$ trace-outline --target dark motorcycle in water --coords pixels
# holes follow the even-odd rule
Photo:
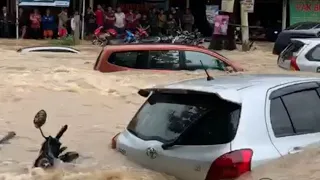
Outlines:
[[[65,163],[67,163],[71,162],[79,157],[79,154],[76,152],[67,152],[63,154],[62,153],[67,149],[66,145],[61,147],[61,143],[59,140],[66,131],[68,127],[68,125],[64,125],[60,130],[55,137],[49,136],[45,136],[41,128],[45,123],[46,121],[47,115],[46,111],[42,110],[41,110],[35,115],[33,123],[35,127],[40,130],[40,132],[42,136],[45,140],[42,144],[39,154],[33,165],[35,167],[40,167],[44,169],[46,169],[54,167],[57,160],[59,160]]]
[[[202,43],[204,43],[204,38],[201,37],[201,33],[196,29],[194,32],[182,31],[180,30],[176,32],[178,34],[173,38],[171,43],[176,44],[183,44],[192,45],[201,46]]]

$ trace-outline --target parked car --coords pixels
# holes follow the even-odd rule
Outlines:
[[[289,70],[296,71],[320,72],[320,39],[316,38],[311,38],[309,39],[292,39],[291,42],[279,56],[277,62],[279,67]]]
[[[300,22],[288,27],[288,28],[284,30],[279,34],[277,39],[274,45],[273,52],[273,54],[279,55],[287,46],[290,42],[290,39],[293,38],[315,38],[319,37],[320,33],[320,22]]]
[[[152,69],[157,70],[194,70],[206,68],[211,69],[223,70],[243,71],[243,68],[222,55],[207,49],[195,46],[171,44],[128,44],[124,45],[109,45],[102,50],[95,63],[94,70],[102,72],[111,72],[138,69],[143,69],[148,70]],[[201,61],[204,65],[202,67]]]
[[[180,179],[187,180],[210,180],[233,179],[250,170],[273,159],[279,158],[285,155],[300,152],[302,148],[312,143],[318,142],[320,138],[320,99],[319,95],[320,89],[320,78],[301,77],[290,75],[253,75],[236,75],[216,77],[212,80],[196,79],[140,90],[139,95],[148,98],[135,115],[125,130],[112,138],[112,147],[133,161],[148,168],[175,176]]]

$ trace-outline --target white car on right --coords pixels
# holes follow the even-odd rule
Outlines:
[[[291,43],[279,54],[277,62],[278,66],[284,69],[295,71],[319,72],[320,72],[320,38],[306,38],[304,39],[291,39]]]

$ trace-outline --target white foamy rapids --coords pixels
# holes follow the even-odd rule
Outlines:
[[[94,46],[80,46],[81,54],[37,53],[20,54],[15,51],[23,45],[34,45],[40,42],[32,41],[18,41],[0,40],[0,76],[1,80],[0,85],[0,137],[4,136],[8,131],[15,131],[18,135],[7,144],[0,145],[0,179],[6,180],[11,179],[78,179],[106,179],[110,180],[117,179],[130,179],[163,180],[172,178],[165,175],[146,170],[138,165],[129,161],[125,157],[110,149],[111,138],[117,133],[123,130],[144,100],[136,94],[139,88],[186,79],[206,76],[203,71],[162,73],[149,71],[132,71],[112,73],[101,73],[93,70],[94,63],[101,49]],[[61,169],[54,172],[45,173],[40,170],[29,170],[37,154],[43,140],[38,130],[34,128],[32,122],[34,116],[39,109],[46,109],[49,118],[43,128],[45,133],[55,135],[62,125],[69,124],[69,129],[62,138],[62,143],[68,146],[68,150],[75,150],[80,153],[80,157],[75,163],[73,168],[62,171]],[[221,53],[243,65],[248,71],[244,73],[289,73],[276,67],[276,56],[271,55],[270,47],[262,47],[257,50],[245,53],[235,51],[231,52],[223,51]],[[225,73],[214,71],[209,71],[212,76],[224,75]],[[313,76],[318,74],[306,73]]]

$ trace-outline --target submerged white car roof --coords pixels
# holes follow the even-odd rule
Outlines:
[[[265,92],[269,89],[275,86],[292,82],[305,80],[312,79],[320,80],[320,78],[311,78],[292,75],[277,74],[271,75],[273,74],[251,74],[241,75],[237,74],[239,75],[234,75],[214,77],[214,80],[207,81],[206,78],[194,79],[182,81],[175,83],[143,89],[144,90],[149,92],[155,90],[186,90],[217,94],[222,98],[239,104],[243,101],[239,91],[248,89],[251,87],[261,88],[261,91]]]

